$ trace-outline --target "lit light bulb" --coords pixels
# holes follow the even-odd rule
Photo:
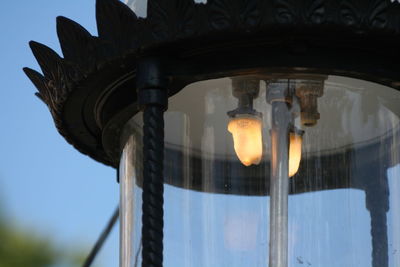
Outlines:
[[[261,119],[254,116],[248,115],[234,117],[230,120],[228,126],[228,131],[233,135],[234,149],[237,156],[243,165],[248,166],[253,164],[257,165],[260,163],[262,156],[262,124]]]
[[[299,168],[301,159],[302,149],[302,136],[293,132],[290,132],[290,136],[289,141],[290,141],[289,148],[289,177],[290,177],[294,176],[297,172]]]

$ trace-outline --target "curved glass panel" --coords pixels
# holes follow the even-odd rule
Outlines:
[[[141,228],[142,224],[141,220],[142,212],[142,189],[138,182],[137,175],[141,175],[142,171],[142,164],[141,162],[142,156],[141,136],[138,135],[139,131],[130,127],[129,123],[125,128],[122,135],[122,139],[124,146],[120,162],[119,172],[120,194],[120,213],[119,217],[120,225],[120,267],[132,267],[141,266],[141,259],[140,255],[142,247],[141,246]]]
[[[126,5],[128,6],[135,12],[137,16],[145,18],[146,16],[147,18],[147,4],[148,0],[125,0]],[[196,3],[207,3],[207,0],[192,0]]]
[[[165,114],[165,217],[164,266],[241,266],[271,266],[275,267],[298,266],[394,267],[400,265],[400,208],[399,126],[400,106],[400,92],[378,84],[339,76],[277,75],[266,74],[209,80],[191,84],[169,99],[169,110]],[[137,114],[127,125],[126,136],[133,134],[137,139],[135,150],[141,152],[142,114]],[[141,193],[142,174],[138,166],[134,190]],[[140,221],[140,207],[136,207],[135,221]],[[140,229],[134,239],[136,244],[140,244]],[[141,166],[140,156],[130,160]],[[136,255],[140,246],[136,245],[131,253]]]
[[[142,17],[147,17],[147,0],[126,0],[126,5],[130,7],[136,14],[137,16]]]

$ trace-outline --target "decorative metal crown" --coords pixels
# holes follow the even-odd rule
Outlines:
[[[344,31],[360,36],[371,34],[388,37],[400,35],[400,4],[393,0],[214,0],[210,0],[205,4],[197,4],[192,0],[148,0],[148,17],[139,19],[132,10],[118,0],[97,0],[96,11],[98,37],[92,35],[80,25],[64,17],[57,17],[57,31],[64,59],[45,45],[31,41],[30,46],[44,74],[28,68],[23,69],[38,90],[37,95],[49,108],[59,132],[80,151],[105,164],[117,166],[118,162],[104,151],[102,136],[105,123],[93,118],[94,123],[76,122],[66,113],[66,102],[79,102],[79,108],[83,110],[82,94],[90,95],[91,87],[87,85],[88,80],[113,72],[120,71],[122,75],[135,70],[136,59],[144,54],[166,48],[172,51],[169,55],[179,55],[182,47],[200,48],[205,44],[226,42],[242,36],[264,35],[265,37],[272,32],[286,31],[290,35],[294,32],[308,31],[312,29],[315,35]],[[347,42],[338,36],[338,42]],[[108,85],[104,84],[104,91]]]

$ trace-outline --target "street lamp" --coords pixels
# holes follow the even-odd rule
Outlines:
[[[120,217],[120,266],[263,266],[276,267],[299,266],[398,266],[400,262],[399,204],[400,196],[399,168],[400,68],[400,4],[387,0],[340,1],[328,0],[299,1],[285,0],[210,0],[205,3],[191,0],[148,0],[138,18],[128,6],[116,0],[97,0],[98,37],[94,37],[74,21],[61,17],[57,18],[57,28],[64,59],[42,44],[31,42],[31,47],[44,75],[26,68],[25,72],[39,90],[38,96],[48,105],[59,132],[80,151],[98,161],[118,169],[121,188]],[[144,7],[146,1],[134,1]]]

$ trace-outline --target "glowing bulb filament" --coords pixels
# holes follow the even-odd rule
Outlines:
[[[289,142],[290,140],[289,151],[289,177],[290,177],[294,176],[297,172],[299,168],[301,159],[302,149],[302,136],[291,132],[290,135]]]
[[[231,119],[228,125],[228,131],[233,135],[234,149],[237,156],[244,166],[249,166],[253,164],[257,165],[260,163],[262,156],[262,123],[260,119],[249,115],[249,116],[236,117]]]

